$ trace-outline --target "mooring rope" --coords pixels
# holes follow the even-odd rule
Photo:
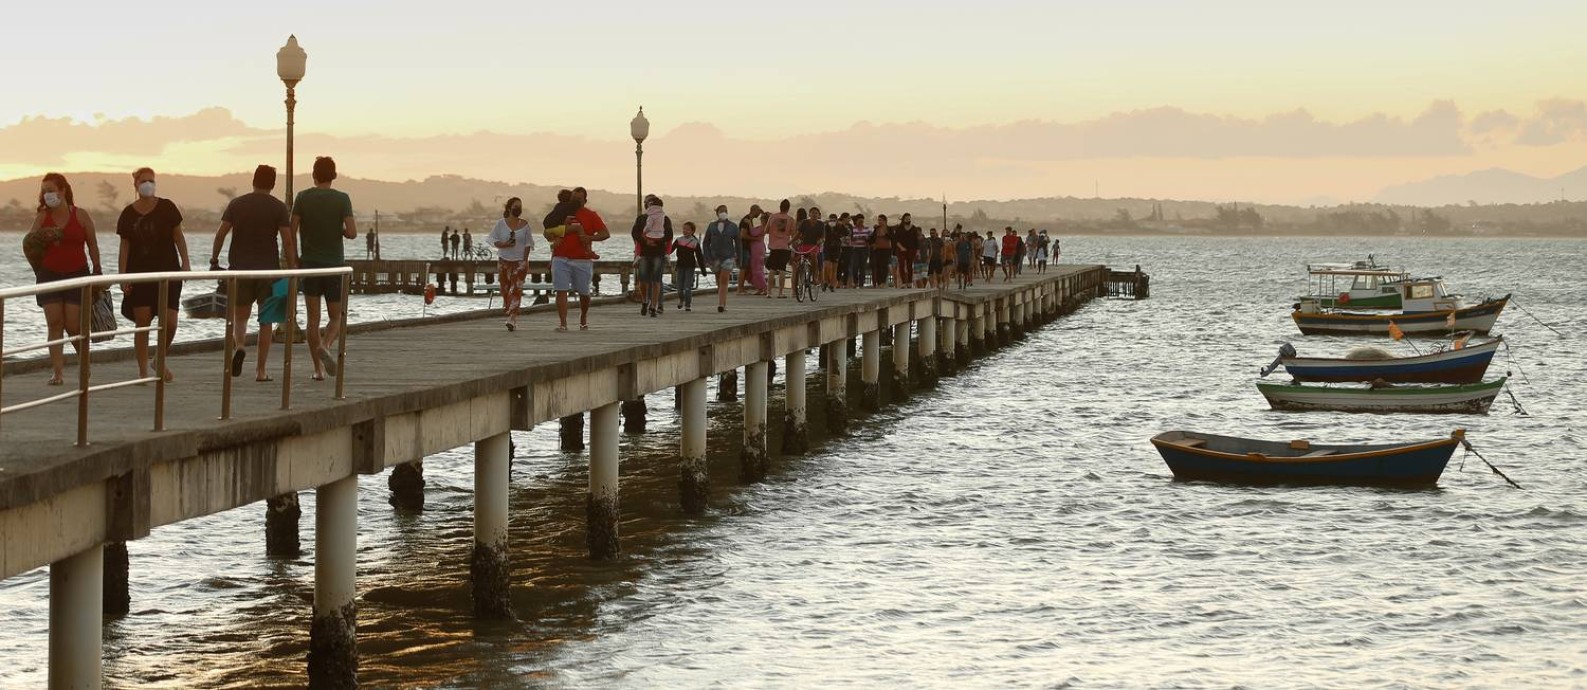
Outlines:
[[[1519,309],[1541,325],[1563,338],[1564,337],[1563,333],[1541,320],[1520,304],[1511,297],[1511,304],[1513,304]]]
[[[1466,451],[1470,454],[1476,455],[1493,473],[1498,475],[1515,488],[1520,489],[1524,488],[1512,480],[1477,451],[1468,440],[1461,438],[1460,441]],[[1462,462],[1462,470],[1464,463]]]

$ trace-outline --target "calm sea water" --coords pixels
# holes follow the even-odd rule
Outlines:
[[[381,476],[361,480],[359,603],[362,678],[369,687],[961,687],[1560,688],[1587,687],[1587,447],[1580,277],[1587,272],[1587,243],[1572,241],[1128,238],[1067,240],[1065,260],[1141,266],[1153,276],[1153,298],[1142,302],[1097,301],[908,402],[859,420],[848,439],[825,438],[819,403],[810,410],[818,441],[809,456],[777,459],[768,482],[746,487],[735,482],[739,405],[711,402],[712,512],[686,519],[676,511],[676,427],[668,393],[650,396],[650,433],[623,438],[623,559],[614,563],[587,562],[582,544],[586,457],[556,451],[556,424],[518,435],[511,496],[515,624],[477,624],[470,619],[471,473],[467,448],[427,458],[428,505],[421,515],[394,515]],[[1515,292],[1517,304],[1565,334],[1558,336],[1513,307],[1497,327],[1511,342],[1489,373],[1513,372],[1512,389],[1528,416],[1502,397],[1488,417],[1270,412],[1250,382],[1282,340],[1321,354],[1365,341],[1298,336],[1286,314],[1307,261],[1359,259],[1369,252],[1420,273],[1442,273],[1467,294]],[[305,493],[304,559],[281,563],[263,559],[263,507],[253,506],[163,529],[131,545],[133,614],[106,625],[106,678],[112,688],[293,687],[303,683],[312,585],[313,493]],[[1146,439],[1174,427],[1274,438],[1380,441],[1441,437],[1463,425],[1476,447],[1527,488],[1516,491],[1459,453],[1437,489],[1251,488],[1175,482]],[[48,581],[43,568],[0,583],[0,687],[36,687],[45,681]],[[358,319],[408,315],[414,299],[360,300]],[[2,280],[14,280],[19,263],[7,258]],[[415,237],[414,252],[428,255],[430,237]]]

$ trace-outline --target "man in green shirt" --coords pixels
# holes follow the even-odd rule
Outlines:
[[[356,229],[350,196],[330,186],[337,176],[335,162],[331,157],[318,157],[313,166],[314,187],[298,193],[292,209],[291,229],[301,248],[301,256],[295,263],[302,268],[331,268],[344,266],[343,240],[357,239]],[[324,380],[327,370],[333,376],[338,375],[337,361],[328,348],[338,342],[344,301],[341,276],[304,278],[300,287],[305,297],[308,320],[306,336],[310,350],[314,355],[315,380]],[[323,297],[328,313],[328,323],[323,334],[320,329],[321,303]]]

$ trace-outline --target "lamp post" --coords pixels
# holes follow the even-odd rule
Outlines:
[[[303,78],[306,68],[306,53],[299,45],[294,35],[290,35],[286,44],[277,52],[277,61],[278,75],[286,86],[286,113],[287,117],[285,202],[290,210],[294,200],[293,193],[294,158],[293,147],[295,100],[295,86]]]
[[[642,143],[648,137],[649,123],[644,114],[641,106],[638,113],[631,123],[631,134],[636,143],[636,196],[640,215],[644,213],[642,182]]]

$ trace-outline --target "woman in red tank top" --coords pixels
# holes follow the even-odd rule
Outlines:
[[[37,216],[24,241],[24,253],[34,271],[37,285],[90,275],[90,261],[93,274],[101,274],[101,264],[94,223],[87,212],[75,206],[71,186],[63,175],[49,172],[42,181]],[[49,340],[60,340],[64,334],[79,335],[81,291],[73,289],[39,294],[35,299],[45,312]],[[63,349],[59,344],[49,347],[53,374],[48,385],[62,385],[64,365]],[[81,352],[81,343],[73,341],[73,348]]]

